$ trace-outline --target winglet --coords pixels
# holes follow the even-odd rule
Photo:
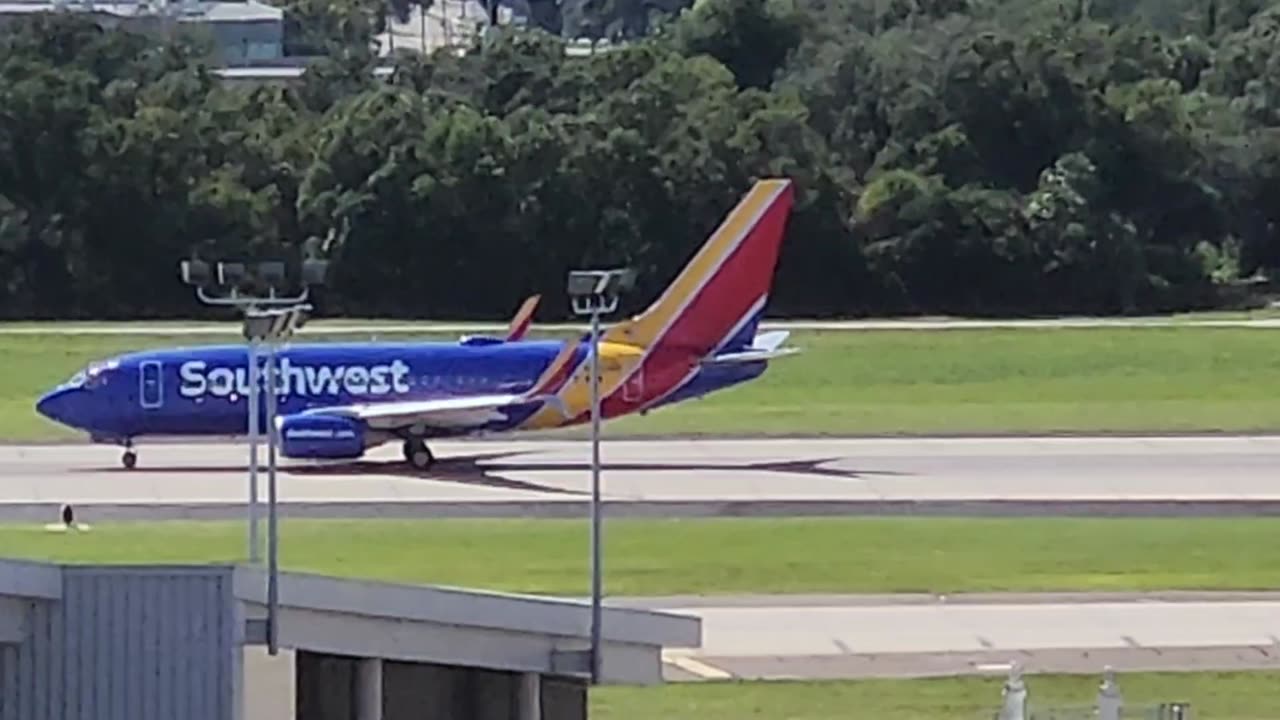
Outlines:
[[[517,341],[523,338],[531,326],[534,312],[542,296],[535,294],[526,299],[510,322],[506,338],[507,342]]]

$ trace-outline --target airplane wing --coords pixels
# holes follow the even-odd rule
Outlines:
[[[540,295],[535,294],[526,299],[510,322],[506,339],[507,343],[522,339],[532,324],[532,318],[535,310],[540,301]]]
[[[568,342],[531,388],[522,393],[498,393],[468,396],[355,404],[340,406],[318,407],[303,411],[302,415],[321,416],[337,416],[363,420],[371,428],[388,430],[415,425],[422,425],[437,428],[468,428],[503,419],[502,410],[538,402],[551,402],[565,412],[561,400],[553,393],[573,369],[570,362],[580,342]]]
[[[537,401],[543,398],[521,394],[493,394],[460,397],[363,404],[334,407],[319,407],[304,411],[302,415],[339,416],[363,420],[369,427],[377,429],[392,429],[415,425],[421,425],[437,428],[458,428],[473,427],[494,420],[504,420],[501,410],[518,405]]]
[[[762,333],[754,338],[751,346],[744,350],[720,354],[702,360],[702,365],[714,365],[740,363],[770,360],[798,353],[800,349],[791,347],[781,347],[790,335],[790,331],[781,330]]]

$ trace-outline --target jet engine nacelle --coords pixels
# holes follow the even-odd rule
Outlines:
[[[304,459],[353,459],[361,457],[366,449],[363,425],[357,420],[339,416],[311,415],[287,415],[279,419],[280,452],[286,457]]]

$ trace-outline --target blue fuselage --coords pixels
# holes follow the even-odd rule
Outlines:
[[[515,342],[448,343],[444,342],[313,343],[288,346],[277,353],[277,415],[290,415],[308,409],[346,405],[503,394],[517,395],[528,391],[564,348],[564,340],[535,340]],[[146,436],[243,436],[248,432],[250,374],[247,347],[240,345],[190,347],[133,353],[92,365],[39,400],[38,412],[56,421],[84,431],[100,442],[118,442]],[[754,378],[765,370],[765,362],[703,369],[643,410],[701,395]],[[450,433],[456,435],[517,430],[538,408],[539,402],[513,408],[504,418]],[[258,427],[265,428],[266,393],[262,393]],[[575,366],[584,361],[587,347],[580,344],[572,359]],[[265,358],[259,358],[259,368],[265,368]]]

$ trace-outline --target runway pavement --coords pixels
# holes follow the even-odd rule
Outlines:
[[[607,441],[603,446],[605,494],[610,515],[709,515],[962,514],[972,515],[1133,514],[1280,514],[1280,437],[1247,437],[793,440]],[[1027,670],[1095,673],[1108,664],[1122,670],[1276,668],[1280,650],[1280,594],[1231,594],[1147,596],[928,596],[609,599],[612,604],[632,604],[700,615],[705,621],[702,648],[669,651],[665,670],[671,680],[887,677],[1004,673],[1010,661],[1020,661]],[[424,475],[404,469],[395,447],[380,448],[368,461],[327,466],[292,463],[280,474],[280,495],[285,516],[585,516],[589,447],[581,441],[501,441],[435,443],[439,466]],[[71,502],[88,522],[120,518],[242,517],[246,483],[244,446],[142,445],[138,469],[122,470],[117,447],[64,446],[0,446],[0,520],[51,521],[61,502]]]
[[[614,516],[950,515],[1280,515],[1280,437],[1247,437],[802,440],[607,441],[603,444],[605,512]],[[279,496],[286,516],[398,517],[461,516],[583,517],[588,497],[590,446],[583,441],[519,441],[442,442],[433,445],[441,462],[428,473],[415,473],[402,464],[397,446],[377,449],[366,461],[327,465],[289,461],[279,476]],[[84,518],[241,518],[247,494],[246,447],[231,445],[141,445],[139,467],[129,472],[119,466],[119,449],[108,446],[0,446],[0,520],[48,520],[62,503],[76,504]],[[264,472],[259,497],[267,497]]]

